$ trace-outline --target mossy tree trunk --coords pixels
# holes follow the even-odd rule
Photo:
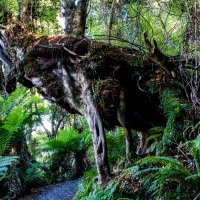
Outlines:
[[[10,30],[4,31],[0,38],[0,42],[5,40],[8,44],[4,46],[4,52],[10,52],[7,55],[11,60],[13,64],[12,69],[9,74],[9,80],[6,86],[8,91],[11,92],[15,89],[16,80],[27,87],[36,87],[39,93],[43,95],[46,99],[56,103],[71,113],[84,115],[91,130],[94,149],[96,165],[98,173],[98,182],[102,183],[106,182],[110,175],[107,153],[107,148],[104,127],[111,129],[120,124],[124,127],[126,135],[127,147],[126,153],[129,160],[131,160],[132,154],[132,142],[131,129],[142,131],[147,131],[151,128],[150,124],[159,125],[164,125],[155,122],[162,115],[154,115],[154,110],[157,114],[158,103],[149,93],[141,91],[138,80],[138,74],[145,75],[143,85],[147,82],[155,82],[155,77],[158,81],[158,76],[152,77],[152,73],[157,73],[162,74],[158,86],[169,84],[161,81],[170,80],[169,85],[174,78],[170,72],[176,64],[168,59],[160,60],[155,51],[153,62],[150,56],[144,61],[144,53],[133,49],[117,47],[103,43],[82,39],[65,36],[41,36],[24,33],[24,29],[17,25]],[[162,73],[169,66],[168,73]],[[147,103],[145,113],[143,108]],[[153,105],[155,109],[148,110]],[[168,76],[164,80],[163,76]],[[147,121],[152,119],[155,121]],[[146,42],[149,42],[146,37]]]

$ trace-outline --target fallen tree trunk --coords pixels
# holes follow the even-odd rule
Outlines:
[[[158,108],[159,102],[158,91],[150,93],[148,89],[149,85],[155,85],[168,84],[167,80],[173,80],[174,61],[169,59],[160,60],[155,50],[152,54],[154,58],[140,51],[134,49],[118,47],[86,39],[77,39],[72,37],[62,36],[40,36],[26,33],[21,25],[17,25],[1,31],[0,40],[0,44],[4,54],[4,60],[10,59],[12,64],[10,69],[10,61],[6,62],[8,71],[5,74],[5,82],[8,92],[12,92],[16,86],[17,81],[27,87],[36,87],[40,93],[47,99],[56,103],[65,109],[72,113],[76,113],[84,115],[89,125],[92,136],[99,183],[104,183],[110,177],[110,171],[108,162],[106,141],[104,127],[111,130],[115,125],[120,125],[124,127],[126,135],[126,143],[127,147],[126,151],[127,157],[130,161],[133,154],[131,128],[140,131],[147,132],[151,127],[164,125],[165,121],[162,113]],[[154,73],[154,77],[148,75]],[[153,48],[150,44],[148,48]],[[146,42],[149,42],[146,36]],[[155,44],[154,48],[157,48]]]

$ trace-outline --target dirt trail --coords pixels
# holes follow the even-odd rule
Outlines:
[[[37,193],[32,195],[27,196],[23,198],[20,198],[20,200],[72,200],[75,195],[75,194],[77,190],[77,186],[79,182],[80,184],[80,180],[72,180],[74,181],[69,181],[62,183],[50,186],[49,186],[39,189]]]

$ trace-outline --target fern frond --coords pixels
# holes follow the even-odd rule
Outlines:
[[[23,112],[23,108],[19,107],[18,107],[10,113],[5,119],[2,126],[0,126],[0,133],[1,131],[0,138],[0,153],[3,153],[5,149],[13,134],[15,133],[21,128],[25,121],[30,115],[30,113],[25,113]]]
[[[125,168],[124,174],[128,174],[128,173],[132,175],[134,175],[137,171],[138,173],[139,167],[140,166],[136,165],[131,167],[130,167],[126,169]]]
[[[116,163],[119,157],[125,157],[125,151],[126,147],[125,142],[125,135],[124,133],[120,128],[117,132],[106,134],[106,138],[108,147],[108,155],[110,163],[113,165]]]
[[[164,129],[163,127],[159,126],[160,127],[155,127],[151,128],[148,132],[151,134],[157,134],[155,133],[159,134],[157,133],[163,133]]]
[[[143,164],[152,163],[166,165],[176,168],[176,167],[179,168],[179,169],[184,171],[185,169],[188,173],[189,174],[191,173],[183,166],[182,165],[179,161],[170,157],[162,156],[149,156],[147,157],[146,157],[137,161],[137,162],[134,163],[137,164]]]
[[[149,162],[159,164],[164,165],[163,169],[161,166],[160,170],[162,174],[159,175],[163,175],[164,174],[165,179],[171,179],[176,180],[177,178],[180,182],[180,179],[183,183],[185,181],[186,177],[191,177],[191,174],[192,175],[188,169],[183,166],[180,162],[174,159],[169,157],[159,156],[157,156],[153,157],[148,157],[140,160],[136,162],[137,164],[142,163],[142,164],[149,163]],[[193,179],[191,178],[190,181],[196,182],[195,179]]]
[[[200,176],[200,136],[199,134],[195,140],[193,140],[193,144],[191,150],[194,157],[196,167],[198,172],[198,176]]]
[[[92,144],[91,136],[89,131],[87,130],[83,131],[82,133],[78,133],[75,129],[71,128],[70,128],[63,130],[59,131],[59,132],[56,138],[51,139],[45,143],[46,150],[52,151],[69,152],[75,152],[86,151]]]
[[[154,134],[150,136],[145,140],[147,141],[157,138],[163,135],[161,134]]]
[[[66,142],[61,140],[56,139],[58,138],[54,138],[52,139],[51,139],[48,141],[47,142],[45,145],[47,145],[48,149],[47,147],[46,150],[53,151],[60,151],[65,149],[66,147]]]
[[[85,197],[86,196],[88,196],[90,192],[95,188],[93,188],[94,182],[94,177],[97,175],[96,171],[90,170],[85,172],[81,182],[78,186],[78,190],[74,198],[72,199],[77,200],[79,200]]]
[[[36,178],[37,178],[39,174],[36,170],[38,167],[40,163],[36,162],[37,163],[30,163],[30,165],[27,169],[25,175],[25,181],[32,181]]]
[[[1,166],[0,167],[0,175],[3,175],[8,169],[8,167],[5,167],[5,165]]]
[[[133,178],[137,178],[138,176],[145,175],[145,180],[148,176],[149,175],[150,178],[150,175],[155,176],[155,174],[151,174],[149,175],[149,173],[156,172],[160,170],[160,168],[159,167],[147,168],[147,169],[143,169],[143,170],[138,171],[135,174],[133,174]],[[148,174],[148,175],[147,175]]]
[[[138,164],[144,164],[151,163],[158,164],[161,166],[159,167],[152,167],[138,171],[132,176],[136,178],[140,176],[143,176],[141,177],[140,177],[143,182],[144,185],[148,186],[148,192],[159,197],[163,196],[164,187],[165,189],[165,184],[172,181],[177,183],[177,191],[174,190],[173,192],[167,194],[172,196],[180,190],[182,196],[187,195],[188,194],[184,194],[184,191],[182,191],[184,187],[191,187],[196,188],[199,184],[198,180],[199,180],[197,175],[195,175],[191,174],[189,170],[183,166],[180,162],[175,159],[169,157],[161,156],[156,156],[154,157],[147,157],[140,160],[135,163]]]
[[[198,193],[194,198],[193,200],[198,200],[200,196],[200,193]]]
[[[93,191],[90,192],[88,196],[82,197],[81,200],[112,200],[119,199],[117,198],[121,197],[121,195],[123,190],[121,189],[125,186],[124,185],[123,183],[120,187],[118,182],[111,181],[107,184],[109,185],[104,189],[98,185],[95,186],[93,190]]]
[[[8,166],[12,166],[14,164],[12,163],[16,163],[18,162],[18,158],[20,157],[16,156],[10,156],[12,157],[4,156],[0,156],[0,179],[1,181],[4,177],[4,176],[8,169]]]

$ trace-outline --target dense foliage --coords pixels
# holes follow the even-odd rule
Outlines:
[[[92,0],[88,2],[85,36],[92,40],[98,40],[115,45],[137,49],[145,54],[143,61],[147,60],[154,53],[149,44],[145,41],[144,32],[148,35],[150,43],[154,44],[169,60],[174,59],[177,66],[176,72],[171,71],[173,77],[179,84],[173,86],[165,84],[165,73],[160,68],[155,72],[143,70],[137,83],[139,89],[150,94],[158,92],[160,100],[160,107],[166,118],[166,127],[155,127],[150,130],[148,139],[154,148],[153,156],[143,156],[134,155],[132,163],[126,161],[126,148],[124,131],[119,127],[112,130],[107,130],[106,137],[108,149],[108,156],[110,167],[114,173],[106,185],[101,186],[95,183],[96,172],[91,137],[85,119],[77,115],[69,114],[63,109],[42,99],[35,91],[18,87],[12,94],[8,95],[2,83],[0,87],[1,91],[0,102],[0,189],[0,195],[9,199],[14,192],[14,198],[18,198],[23,194],[30,192],[32,187],[42,186],[82,177],[77,194],[74,199],[89,199],[93,200],[106,199],[147,199],[150,195],[152,199],[199,199],[200,195],[199,187],[200,179],[200,143],[199,130],[200,126],[199,93],[199,66],[200,62],[199,55],[199,17],[200,5],[195,1],[185,1],[169,0],[157,1],[153,0],[147,1],[136,0],[132,1],[104,0],[100,1]],[[31,0],[31,31],[36,34],[51,35],[63,34],[61,7],[61,2],[54,0],[43,1],[39,0]],[[16,18],[21,20],[22,1],[1,0],[0,5],[0,24],[4,25],[16,23]],[[94,97],[102,110],[106,106],[113,110],[113,104],[107,105],[100,93],[94,93]],[[134,140],[133,144],[135,152],[138,140],[137,133],[133,131]],[[17,180],[20,189],[13,189],[11,180]],[[103,87],[106,93],[103,83],[99,80],[96,87]],[[133,59],[134,66],[143,65],[138,61]],[[92,73],[96,75],[97,68],[93,65]],[[1,62],[3,71],[0,75],[4,74],[5,68]],[[112,124],[107,124],[108,128],[112,127]],[[1,82],[4,77],[0,77]],[[153,141],[158,138],[157,142]]]

